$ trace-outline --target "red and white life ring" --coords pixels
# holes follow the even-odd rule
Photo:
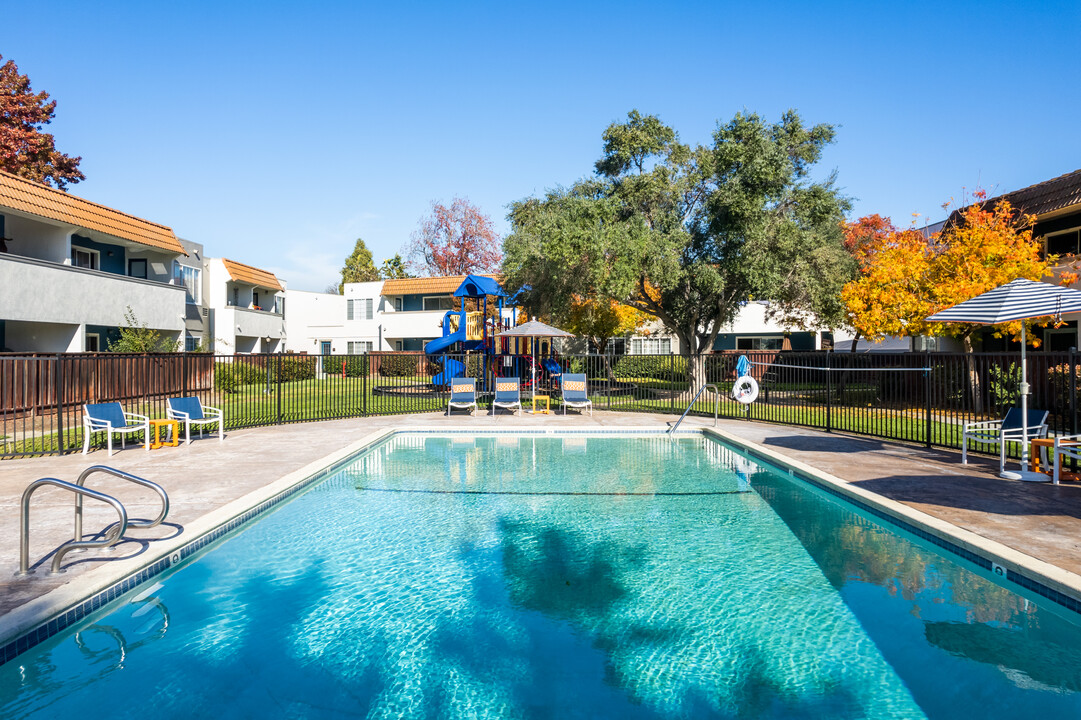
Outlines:
[[[758,384],[754,378],[748,375],[744,375],[736,380],[732,389],[732,397],[737,401],[744,404],[748,404],[752,403],[757,399],[759,392],[759,388]]]

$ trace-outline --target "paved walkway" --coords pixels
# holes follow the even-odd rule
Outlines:
[[[436,414],[365,418],[231,431],[222,444],[212,437],[193,441],[191,445],[157,450],[128,449],[108,458],[105,453],[0,461],[0,616],[64,584],[77,583],[86,572],[135,555],[153,553],[200,517],[383,428],[448,424],[454,427],[576,427],[665,426],[673,416],[599,411],[594,417],[533,416],[461,417],[449,421]],[[913,507],[1069,571],[1081,575],[1081,485],[1029,484],[997,478],[997,460],[978,459],[968,467],[959,465],[959,454],[777,425],[722,420],[722,429],[821,469],[851,483]],[[71,494],[48,487],[35,494],[31,512],[31,563],[39,568],[30,579],[12,576],[18,566],[19,499],[27,483],[45,475],[73,481],[82,469],[99,462],[151,479],[166,487],[172,508],[165,526],[128,532],[141,540],[124,543],[103,557],[102,551],[67,555],[64,575],[47,576],[49,553],[71,536],[73,518]],[[153,517],[157,512],[156,497],[146,490],[101,475],[91,484],[123,499],[131,517]],[[110,510],[88,500],[84,526],[88,533],[111,522]],[[712,424],[707,419],[687,418],[683,427]]]

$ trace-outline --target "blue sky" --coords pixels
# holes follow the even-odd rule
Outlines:
[[[399,251],[432,202],[464,195],[490,214],[505,233],[507,204],[587,175],[600,152],[602,131],[633,108],[659,115],[689,143],[707,143],[717,124],[746,109],[775,120],[791,106],[809,123],[836,123],[839,135],[820,166],[822,176],[833,169],[857,216],[877,211],[907,225],[914,213],[937,221],[942,203],[978,186],[1001,193],[1081,168],[1081,99],[1076,80],[1081,3],[806,3],[433,3],[285,2],[37,2],[6,4],[0,53],[58,101],[57,117],[50,127],[61,151],[82,156],[87,181],[71,187],[72,193],[172,227],[179,236],[205,244],[208,253],[272,269],[297,289],[320,290],[332,281],[357,237],[363,237],[378,261]]]

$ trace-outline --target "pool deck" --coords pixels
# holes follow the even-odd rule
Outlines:
[[[667,427],[673,416],[599,411],[595,416],[459,416],[449,420],[437,414],[362,418],[231,431],[222,443],[212,436],[178,447],[145,452],[140,445],[107,457],[104,451],[56,457],[30,458],[0,462],[0,579],[0,646],[14,635],[16,617],[33,615],[127,576],[134,565],[162,555],[216,515],[300,471],[310,472],[323,465],[323,459],[374,433],[391,428],[445,427],[450,428],[574,428]],[[997,459],[975,457],[969,466],[960,465],[960,452],[936,450],[786,426],[722,420],[719,429],[779,454],[827,472],[847,483],[895,501],[1072,573],[1081,588],[1081,483],[1033,484],[997,478]],[[44,476],[72,481],[90,464],[105,464],[160,483],[170,495],[171,510],[164,525],[149,530],[129,529],[130,540],[112,549],[67,554],[63,575],[47,575],[52,551],[72,536],[72,495],[49,486],[36,492],[31,508],[30,562],[36,573],[29,577],[17,578],[20,496],[28,483]],[[102,475],[89,485],[121,498],[132,518],[153,518],[160,508],[152,492]],[[91,500],[86,502],[85,531],[91,533],[115,520],[113,511]],[[680,429],[712,426],[712,420],[688,418]]]

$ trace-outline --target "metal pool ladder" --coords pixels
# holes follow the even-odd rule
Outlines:
[[[716,396],[714,426],[716,427],[718,423],[720,399],[721,398],[719,389],[716,384],[708,383],[701,387],[676,423],[667,430],[667,434],[672,434],[676,431],[683,420],[697,401],[705,389],[712,387]]]
[[[29,567],[29,504],[34,491],[45,486],[52,486],[68,490],[75,494],[74,538],[60,546],[55,553],[50,570],[51,574],[59,573],[63,557],[74,549],[109,548],[122,540],[129,527],[150,528],[157,526],[165,519],[169,509],[169,501],[166,491],[158,484],[131,474],[109,467],[97,465],[86,468],[74,483],[54,478],[41,478],[30,483],[22,495],[21,504],[20,539],[20,568],[15,576],[25,576],[31,574]],[[95,473],[105,473],[153,490],[162,499],[162,510],[154,520],[129,520],[125,506],[113,496],[84,487],[87,479]],[[112,506],[118,515],[118,522],[106,528],[101,540],[82,540],[83,496],[98,500]]]

